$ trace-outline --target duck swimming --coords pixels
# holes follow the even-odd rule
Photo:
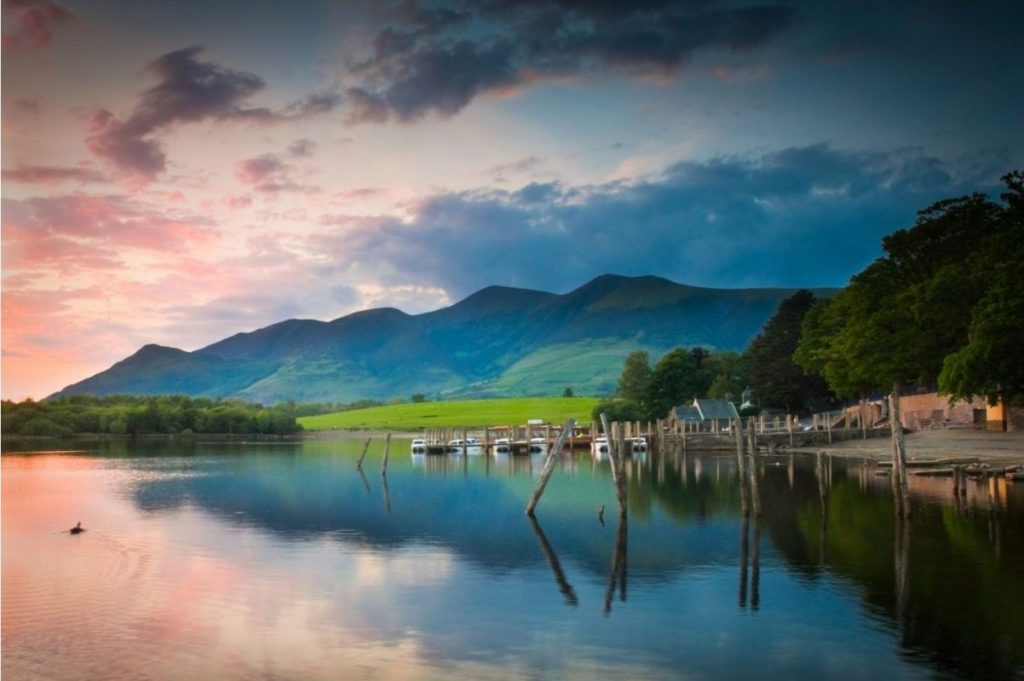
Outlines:
[[[72,534],[76,534],[81,533],[85,531],[85,529],[81,527],[81,522],[79,521],[76,525],[76,526],[70,529],[70,533]]]

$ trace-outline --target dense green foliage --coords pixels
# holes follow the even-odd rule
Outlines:
[[[793,356],[800,339],[802,322],[805,316],[815,303],[815,296],[807,290],[801,290],[781,303],[775,315],[768,321],[760,334],[751,341],[744,354],[745,364],[750,387],[755,391],[756,398],[760,406],[783,408],[788,413],[795,413],[810,405],[823,405],[831,396],[828,386],[820,375],[809,373],[795,363]]]
[[[1024,220],[1021,213],[1024,188],[1020,172],[1003,177],[1009,189],[1001,206],[980,194],[937,202],[921,212],[913,228],[896,231],[882,241],[885,254],[852,279],[851,284],[833,299],[819,304],[807,314],[795,358],[802,367],[822,374],[836,393],[852,397],[872,388],[886,388],[900,384],[938,384],[941,391],[960,397],[983,394],[994,400],[1000,393],[1012,401],[1024,403],[1024,354],[1019,350],[1024,333],[1021,263],[1024,258]]]
[[[615,397],[604,400],[595,407],[594,414],[595,419],[603,411],[610,420],[653,420],[665,417],[672,407],[692,402],[693,398],[711,396],[738,400],[747,381],[746,365],[742,356],[734,352],[710,352],[699,346],[692,348],[678,347],[664,354],[653,368],[649,367],[649,354],[645,351],[635,351],[628,356],[618,383],[619,389]]]
[[[67,437],[76,434],[108,433],[133,435],[151,433],[175,434],[200,433],[233,434],[291,434],[301,430],[296,421],[295,406],[287,404],[266,407],[237,400],[214,400],[181,396],[138,397],[134,396],[115,396],[100,398],[89,396],[75,396],[41,402],[29,400],[17,403],[8,400],[2,401],[2,430],[4,435]]]
[[[302,418],[298,421],[306,430],[353,429],[414,431],[434,427],[475,427],[501,425],[521,425],[532,419],[542,419],[550,423],[559,425],[571,417],[584,424],[589,418],[591,410],[597,402],[596,398],[576,397],[572,398],[554,397],[550,398],[523,398],[424,402],[389,405]]]

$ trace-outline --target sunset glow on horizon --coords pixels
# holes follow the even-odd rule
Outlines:
[[[912,224],[918,208],[982,187],[996,198],[1000,174],[1024,166],[1024,94],[1019,86],[1021,3],[852,3],[838,11],[803,1],[758,5],[721,1],[613,3],[541,2],[201,2],[161,3],[4,0],[2,87],[2,394],[5,399],[42,398],[153,343],[194,350],[234,334],[293,318],[334,319],[361,309],[390,305],[414,314],[451,304],[494,283],[564,293],[603,273],[650,274],[701,287],[839,286],[879,255],[881,236]]]

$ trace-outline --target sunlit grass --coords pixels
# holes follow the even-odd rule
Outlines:
[[[299,423],[308,430],[347,429],[402,430],[414,431],[434,427],[475,427],[497,425],[525,424],[529,419],[542,419],[548,423],[559,424],[569,417],[588,424],[592,410],[599,400],[591,397],[557,398],[519,398],[409,403],[368,408],[300,418]]]

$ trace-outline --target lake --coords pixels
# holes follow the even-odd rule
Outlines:
[[[542,466],[542,457],[412,457],[408,440],[393,440],[386,479],[380,475],[384,444],[375,441],[360,474],[355,465],[363,443],[344,439],[281,443],[46,443],[47,452],[17,452],[6,442],[2,465],[2,671],[4,679],[652,679],[1024,679],[1024,484],[969,482],[967,499],[954,499],[949,478],[912,478],[914,518],[898,523],[887,481],[853,460],[830,459],[819,476],[815,456],[783,456],[759,458],[763,518],[742,520],[735,456],[677,452],[628,462],[629,522],[620,523],[608,465],[581,453],[561,460],[531,522],[523,512]],[[76,536],[66,531],[80,520],[87,531]]]

